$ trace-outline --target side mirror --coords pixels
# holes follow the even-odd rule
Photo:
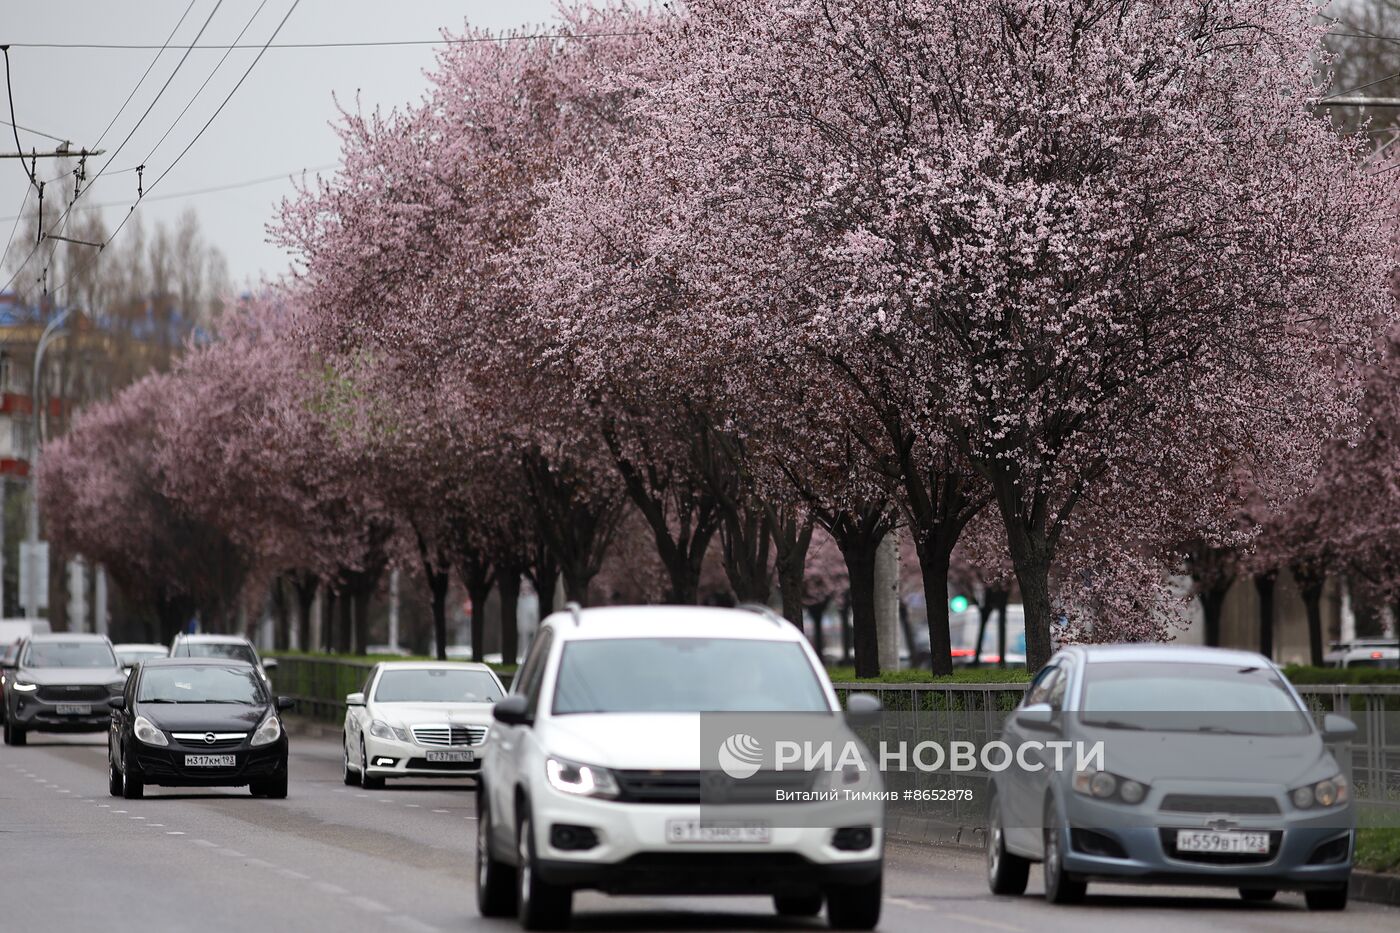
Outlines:
[[[364,693],[360,692],[346,694],[345,702],[348,707],[363,707],[365,703]]]
[[[1343,742],[1350,741],[1354,738],[1358,731],[1356,724],[1347,718],[1338,714],[1329,714],[1324,717],[1322,728],[1322,736],[1325,741],[1334,742]]]
[[[279,711],[285,711],[294,708],[295,704],[294,698],[287,696],[278,696],[276,699],[276,706]]]
[[[272,671],[278,668],[278,660],[274,658],[267,658],[262,661],[262,666],[265,671]]]
[[[13,670],[18,666],[13,658],[6,658],[0,661],[0,669],[6,669]]]
[[[1023,728],[1036,731],[1049,732],[1057,731],[1058,727],[1055,718],[1055,713],[1049,704],[1040,703],[1031,705],[1018,710],[1014,715],[1016,723]]]
[[[860,725],[870,724],[875,721],[882,709],[882,704],[876,696],[868,693],[853,693],[847,696],[846,707],[846,718],[849,723]]]
[[[529,712],[527,698],[521,695],[513,695],[505,698],[495,704],[493,708],[493,716],[496,721],[508,725],[518,725],[527,726],[532,724],[532,718]]]
[[[109,707],[114,710],[123,710],[126,708],[126,704],[124,696],[116,696],[109,698],[107,702]]]

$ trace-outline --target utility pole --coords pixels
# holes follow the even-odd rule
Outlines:
[[[40,609],[47,603],[46,593],[39,593],[48,574],[40,572],[40,562],[43,561],[47,570],[47,551],[39,546],[39,515],[36,484],[42,420],[42,408],[40,402],[41,377],[44,352],[49,341],[56,336],[67,333],[62,328],[70,311],[65,309],[53,318],[44,329],[36,346],[33,369],[31,404],[32,420],[30,443],[29,488],[26,540],[29,557],[27,561],[22,560],[21,570],[24,575],[21,587],[25,602],[24,610],[27,617],[36,618]]]

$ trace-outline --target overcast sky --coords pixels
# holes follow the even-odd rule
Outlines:
[[[265,227],[278,200],[293,189],[286,174],[334,165],[339,159],[338,140],[330,125],[338,116],[333,95],[352,107],[357,93],[365,110],[419,100],[427,85],[423,73],[434,61],[434,45],[389,47],[269,49],[219,116],[137,211],[146,223],[171,222],[185,207],[195,207],[207,238],[225,254],[233,283],[240,286],[285,272],[289,258],[266,241]],[[190,45],[218,2],[213,0],[155,0],[0,0],[0,43],[9,43],[16,123],[72,141],[74,148],[94,146],[189,6],[171,46]],[[108,228],[114,227],[136,196],[136,173],[118,171],[146,161],[146,185],[174,161],[257,56],[257,49],[234,50],[181,120],[175,120],[225,52],[196,48],[156,100],[184,51],[173,47],[165,51],[101,142],[108,155],[89,161],[89,178],[110,158],[108,171],[78,203],[103,204]],[[301,0],[278,36],[275,44],[437,39],[442,26],[459,33],[465,22],[494,30],[548,24],[555,18],[552,0]],[[29,183],[17,161],[0,159],[0,247],[6,242]],[[223,0],[199,44],[230,44],[258,7],[258,0]],[[293,0],[268,0],[241,42],[262,45],[291,6]],[[81,49],[24,47],[22,43],[91,43],[149,45],[148,49]],[[279,175],[277,180],[197,195],[170,197],[199,189],[242,183]],[[20,131],[23,148],[53,149],[54,141]],[[14,138],[8,125],[0,125],[0,151],[14,151]],[[119,152],[115,152],[154,99],[156,103]],[[39,177],[53,177],[55,163],[40,161]],[[0,97],[0,119],[9,120],[8,106]]]

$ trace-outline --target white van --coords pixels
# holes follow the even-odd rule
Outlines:
[[[48,620],[40,618],[8,618],[0,620],[0,647],[7,646],[22,638],[37,634],[49,634],[51,630]]]

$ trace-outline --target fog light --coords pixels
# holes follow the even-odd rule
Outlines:
[[[1131,780],[1127,780],[1122,783],[1119,791],[1120,795],[1124,802],[1131,804],[1136,804],[1141,802],[1145,795],[1145,786],[1139,782]]]
[[[873,844],[873,830],[868,826],[838,828],[833,834],[832,843],[834,848],[844,851],[861,851],[870,848]]]
[[[598,843],[597,833],[589,827],[566,824],[554,824],[551,828],[550,840],[552,847],[560,850],[573,851],[579,851],[594,848]]]
[[[1292,792],[1291,798],[1294,806],[1300,809],[1306,809],[1312,806],[1314,799],[1312,786],[1306,786],[1298,788]]]
[[[393,767],[396,763],[397,759],[393,758],[380,756],[375,758],[374,763],[375,767]]]

